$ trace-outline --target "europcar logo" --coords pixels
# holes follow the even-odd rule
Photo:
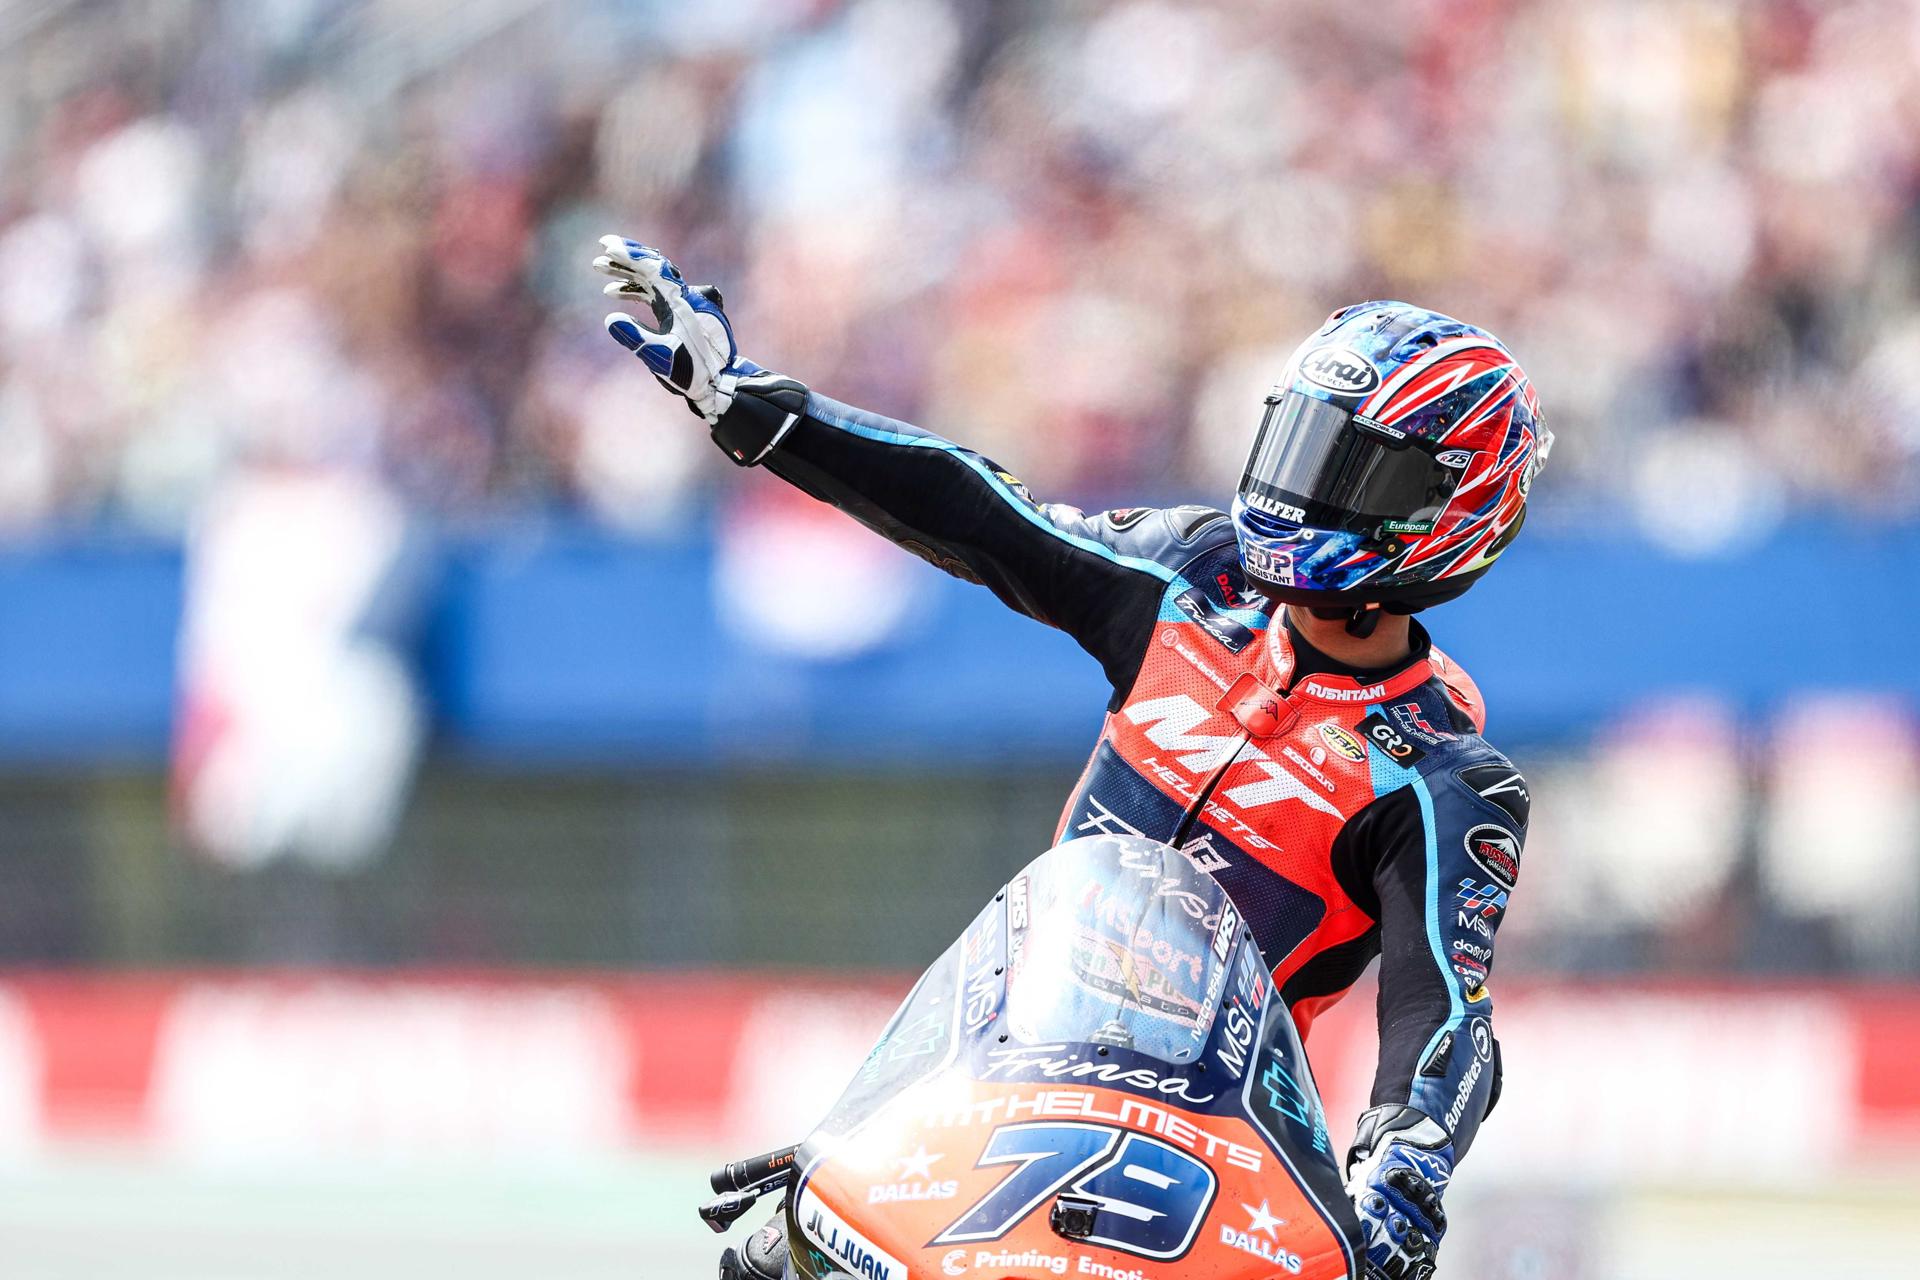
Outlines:
[[[1318,386],[1342,395],[1365,394],[1380,385],[1381,378],[1377,369],[1370,360],[1350,347],[1336,346],[1316,349],[1302,358],[1299,368],[1302,377]]]

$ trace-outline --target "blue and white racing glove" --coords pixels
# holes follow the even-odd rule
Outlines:
[[[1353,1148],[1349,1151],[1347,1191],[1355,1206],[1364,1235],[1367,1280],[1426,1280],[1433,1275],[1438,1246],[1448,1224],[1440,1199],[1451,1178],[1454,1156],[1451,1138],[1439,1124],[1414,1108],[1388,1103],[1368,1110],[1360,1119]]]
[[[610,297],[646,303],[654,323],[650,328],[625,311],[612,312],[604,321],[611,336],[643,361],[667,389],[686,400],[693,411],[713,427],[731,405],[739,379],[759,369],[741,359],[717,288],[688,285],[671,262],[655,249],[613,234],[599,240],[605,252],[593,260],[594,267],[614,280],[603,289]]]

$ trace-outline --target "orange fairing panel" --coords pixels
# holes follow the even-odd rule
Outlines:
[[[1345,1248],[1336,1230],[1254,1129],[1241,1119],[1194,1116],[1126,1092],[1099,1087],[974,1086],[965,1080],[947,1080],[913,1091],[806,1173],[794,1200],[797,1254],[869,1280],[947,1276],[1056,1278],[1071,1275],[1110,1280],[1209,1277],[1237,1280],[1280,1275],[1330,1279],[1350,1276]],[[1049,1223],[1054,1200],[1082,1188],[1110,1207],[1099,1214],[1110,1243],[1065,1240]],[[1129,1190],[1167,1192],[1178,1178],[1190,1179],[1188,1198],[1129,1196]]]

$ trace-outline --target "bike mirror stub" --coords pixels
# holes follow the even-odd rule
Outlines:
[[[1095,1229],[1100,1202],[1087,1198],[1063,1194],[1056,1199],[1050,1214],[1050,1224],[1055,1233],[1065,1238],[1078,1240],[1090,1237]]]

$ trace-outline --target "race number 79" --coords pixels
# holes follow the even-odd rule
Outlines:
[[[930,1242],[929,1246],[999,1239],[1064,1192],[1099,1202],[1095,1233],[1086,1241],[1161,1261],[1183,1256],[1191,1246],[1218,1188],[1214,1171],[1192,1155],[1148,1135],[1098,1124],[1074,1122],[1034,1122],[1003,1126],[994,1132],[975,1167],[1014,1165],[1013,1171]]]

